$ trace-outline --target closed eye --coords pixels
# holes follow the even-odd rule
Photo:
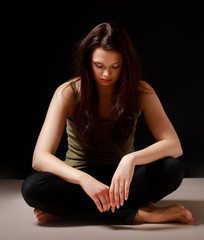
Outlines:
[[[94,63],[97,68],[102,68],[104,66],[101,64]]]
[[[94,62],[94,65],[98,68],[102,68],[105,66],[103,64],[98,62]],[[116,69],[121,67],[121,63],[116,63],[110,67],[114,68],[112,69]]]
[[[120,65],[114,65],[111,67],[115,68],[118,68],[122,65],[118,64]]]

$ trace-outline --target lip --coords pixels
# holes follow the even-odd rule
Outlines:
[[[111,82],[111,79],[102,79],[100,80],[106,83]]]

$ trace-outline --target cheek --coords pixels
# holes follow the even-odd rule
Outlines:
[[[94,76],[100,76],[102,71],[99,69],[93,68],[93,72]]]
[[[116,70],[115,75],[118,79],[121,73],[121,69],[117,71]]]

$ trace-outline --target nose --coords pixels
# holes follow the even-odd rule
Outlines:
[[[108,78],[112,75],[111,74],[110,70],[106,69],[103,71],[103,76],[104,78]]]

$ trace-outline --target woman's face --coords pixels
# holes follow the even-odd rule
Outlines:
[[[91,58],[91,65],[94,79],[96,80],[97,84],[99,84],[103,86],[108,86],[112,85],[117,81],[120,76],[121,71],[122,67],[122,57],[120,53],[116,51],[112,50],[105,50],[102,48],[97,48],[93,50]]]

